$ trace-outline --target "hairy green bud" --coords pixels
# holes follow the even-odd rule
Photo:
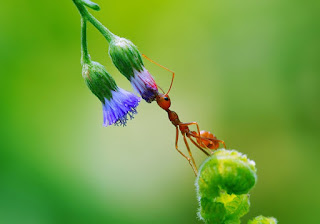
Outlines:
[[[85,81],[87,85],[94,95],[96,95],[102,103],[103,109],[103,122],[104,126],[108,126],[113,124],[117,125],[121,125],[125,126],[127,122],[128,118],[132,119],[133,115],[137,113],[136,108],[140,100],[137,96],[118,87],[113,79],[102,65],[96,62],[89,61],[83,65],[83,70],[82,74]]]
[[[109,100],[112,96],[112,92],[110,91],[114,91],[118,88],[114,80],[106,70],[103,65],[102,65],[97,62],[91,61],[88,63],[83,64],[82,73],[83,79],[84,77],[85,82],[94,95],[96,95],[103,104],[105,101],[105,98]]]
[[[255,184],[257,179],[256,172],[255,163],[247,158],[246,156],[234,150],[219,149],[201,165],[198,176],[196,180],[196,186],[200,207],[198,215],[200,219],[204,220],[207,223],[227,224],[228,223],[233,224],[240,223],[240,218],[248,212],[250,204],[248,193]]]
[[[254,219],[249,221],[248,224],[277,224],[277,220],[275,218],[271,217],[257,216],[259,217],[254,218]]]
[[[123,75],[130,81],[133,88],[146,102],[150,103],[155,100],[158,93],[157,85],[148,70],[144,67],[141,55],[136,46],[130,41],[126,39],[115,36],[111,40],[109,48],[109,53],[112,60],[114,64]]]
[[[138,71],[139,72],[143,70],[143,63],[140,52],[138,50],[136,46],[129,40],[128,40],[124,38],[116,37],[111,40],[109,47],[109,54],[114,64],[123,75],[130,81],[131,81],[131,79],[134,75],[134,70]]]

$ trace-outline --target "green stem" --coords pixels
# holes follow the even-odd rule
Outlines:
[[[88,52],[87,43],[86,25],[87,24],[86,19],[82,17],[81,20],[81,53],[82,63],[89,63],[90,61],[90,57]]]
[[[99,31],[106,39],[109,43],[118,36],[115,35],[111,32],[104,26],[103,26],[101,22],[99,21],[90,13],[88,11],[81,1],[82,0],[73,0],[74,3],[78,9],[82,17],[86,19],[88,21],[99,30]]]

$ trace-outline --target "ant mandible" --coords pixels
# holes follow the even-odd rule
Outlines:
[[[169,89],[166,93],[159,87],[163,93],[157,93],[156,98],[157,104],[164,110],[168,113],[169,119],[176,128],[176,135],[175,148],[183,157],[187,159],[193,170],[196,176],[198,172],[196,164],[191,152],[187,138],[198,148],[204,153],[208,156],[211,155],[205,150],[207,150],[212,154],[214,150],[218,149],[220,143],[222,143],[226,149],[224,141],[217,139],[213,134],[208,131],[200,130],[199,126],[197,122],[193,122],[185,123],[181,122],[176,112],[170,110],[171,102],[170,98],[168,94],[170,92],[174,79],[175,73],[169,69],[159,64],[146,56],[146,55],[142,54],[142,56],[151,62],[164,69],[172,73],[172,78],[171,83]],[[181,152],[178,148],[179,129],[183,137],[188,153],[190,157],[186,156],[183,152]],[[191,131],[189,128],[190,125],[196,125],[197,131]]]

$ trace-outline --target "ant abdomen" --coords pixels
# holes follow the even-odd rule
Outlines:
[[[220,140],[216,141],[217,139],[215,135],[208,131],[203,130],[201,131],[200,132],[200,137],[203,137],[200,139],[201,138],[197,138],[197,141],[200,146],[205,147],[211,149],[217,149],[219,146],[219,141]]]

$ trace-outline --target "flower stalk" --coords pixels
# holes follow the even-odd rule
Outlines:
[[[96,10],[100,9],[98,5],[88,0],[73,0],[79,11],[81,16],[81,53],[82,75],[86,84],[91,91],[102,103],[103,115],[103,125],[108,126],[113,124],[125,126],[127,122],[128,118],[132,119],[133,115],[137,113],[136,108],[140,101],[139,97],[118,87],[115,81],[103,66],[97,62],[91,60],[88,50],[87,41],[87,21],[89,21],[102,31],[108,41],[116,36],[109,31],[90,14],[86,8],[86,6]]]
[[[88,54],[87,41],[86,28],[87,24],[86,19],[82,17],[81,20],[81,61],[82,65],[90,62],[91,61],[89,53]]]

